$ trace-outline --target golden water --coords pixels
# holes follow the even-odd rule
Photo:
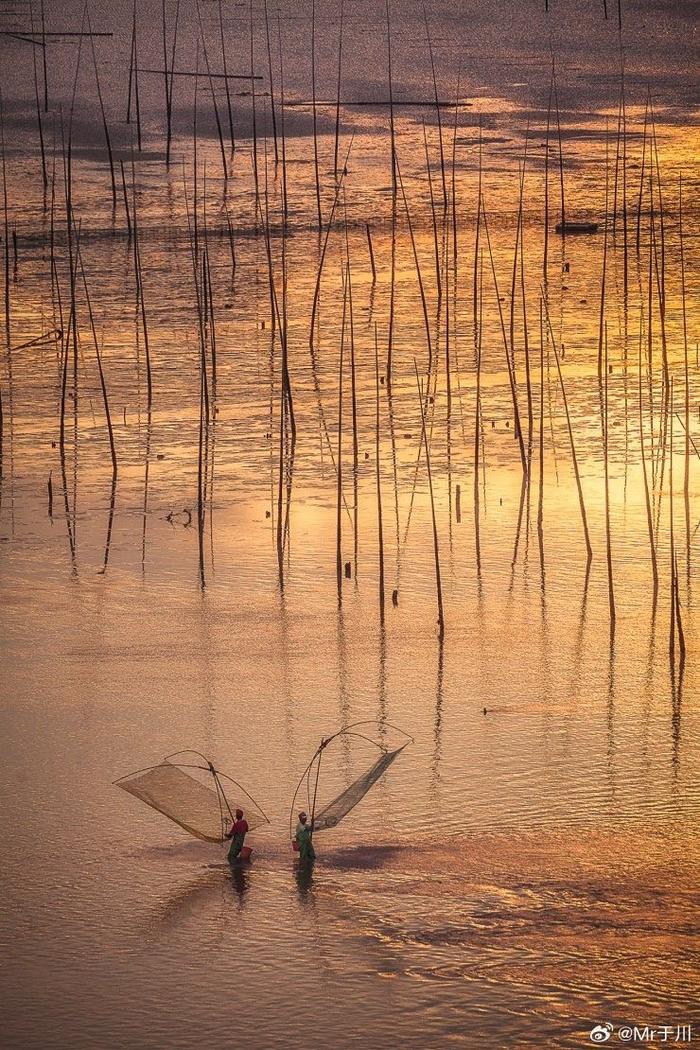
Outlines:
[[[42,199],[29,53],[5,40],[6,163],[10,228],[17,226],[17,270],[10,251],[10,351],[4,353],[0,616],[3,678],[2,873],[0,909],[5,1039],[9,1047],[193,1047],[203,1040],[280,1048],[298,1042],[321,1047],[587,1046],[592,1025],[697,1025],[698,670],[696,661],[700,391],[697,364],[697,146],[684,82],[685,12],[660,6],[628,26],[627,260],[623,248],[620,183],[613,231],[618,82],[616,36],[588,11],[565,23],[516,11],[502,40],[479,11],[471,26],[447,7],[430,11],[442,95],[460,98],[455,173],[458,232],[455,264],[451,204],[443,224],[436,111],[419,105],[397,109],[397,147],[426,297],[433,363],[426,409],[445,617],[444,640],[439,640],[431,509],[415,369],[428,382],[425,322],[403,200],[398,194],[393,362],[387,383],[392,201],[387,106],[352,107],[347,100],[385,98],[383,13],[366,4],[347,19],[340,157],[356,132],[326,254],[312,349],[308,337],[319,255],[309,106],[307,12],[282,11],[287,83],[289,225],[286,246],[289,367],[297,428],[296,447],[283,432],[280,488],[281,346],[271,327],[267,251],[252,181],[249,84],[233,100],[239,138],[231,176],[224,188],[207,79],[199,86],[199,228],[206,218],[216,330],[216,387],[207,343],[212,418],[204,436],[206,485],[201,547],[197,527],[200,345],[181,160],[193,213],[191,79],[180,80],[172,166],[164,170],[160,84],[143,72],[144,154],[134,161],[153,388],[152,414],[147,413],[144,341],[122,199],[113,214],[87,43],[74,128],[74,208],[114,426],[119,471],[114,485],[98,373],[82,278],[77,285],[79,357],[68,356],[65,457],[60,454],[61,341],[36,337],[68,324],[69,298],[59,103],[69,108],[76,43],[52,51],[52,113],[45,121],[51,175],[56,134],[56,254],[63,324],[50,275],[50,209]],[[218,848],[198,843],[112,786],[115,778],[190,746],[244,783],[272,820],[252,837],[254,863],[230,876]],[[319,859],[312,876],[295,869],[286,831],[293,789],[322,735],[363,718],[402,726],[415,740],[356,811],[317,841]],[[649,198],[644,186],[639,252],[636,234],[646,76],[664,102],[655,100],[664,210],[665,325],[676,418],[664,432],[661,320],[655,272],[649,350]],[[550,59],[535,41],[549,25],[558,56],[567,214],[601,223],[599,235],[562,240],[550,231],[546,288],[543,279],[544,140]],[[523,244],[533,423],[528,432],[523,317],[518,274],[513,356],[524,436],[531,439],[531,486],[523,489],[506,360],[521,159],[529,121]],[[131,10],[95,8],[93,23],[118,29],[111,45],[99,43],[100,70],[117,149],[131,183],[131,131],[123,124]],[[421,11],[394,5],[396,98],[431,99]],[[473,288],[479,115],[483,126],[483,189],[504,329],[482,224],[479,518],[474,506],[476,370]],[[608,162],[607,354],[610,537],[617,622],[610,630],[598,351],[607,150]],[[260,193],[267,182],[276,291],[282,297],[282,173],[275,168],[264,84],[258,100]],[[319,13],[319,99],[334,99],[337,10]],[[594,555],[588,570],[555,352],[562,365]],[[642,346],[642,419],[659,569],[659,595],[654,598],[639,437],[639,342]],[[375,330],[379,352],[380,462],[386,605],[382,624],[378,594]],[[320,145],[323,216],[332,209],[335,106],[322,110]],[[686,661],[670,660],[671,502]],[[340,343],[344,341],[341,534],[342,592],[335,581]],[[367,756],[353,744],[323,773],[322,796],[348,783]],[[422,123],[427,120],[444,294],[439,299]],[[231,68],[242,70],[247,15],[227,10]],[[142,22],[143,69],[160,63],[157,4]],[[342,280],[349,255],[352,281],[357,463],[354,469],[350,319]],[[195,64],[196,15],[188,11],[182,26],[181,69]],[[550,227],[559,219],[558,143],[550,140]],[[678,204],[678,176],[683,174],[686,332],[684,343]],[[537,529],[541,397],[543,425],[543,547]],[[450,196],[454,107],[442,110]],[[540,301],[545,295],[556,346],[545,333],[540,371]],[[50,24],[80,28],[79,8],[66,4]],[[265,70],[264,25],[256,8],[256,56]],[[219,16],[209,4],[203,11],[212,50]],[[364,222],[370,222],[378,276],[373,284]],[[288,523],[279,559],[278,507]],[[690,437],[685,441],[686,346]],[[234,276],[226,210],[235,234]]]

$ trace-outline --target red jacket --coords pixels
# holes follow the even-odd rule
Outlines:
[[[241,819],[234,822],[229,832],[227,837],[230,838],[237,834],[241,834],[245,835],[249,829],[247,821],[245,819]]]

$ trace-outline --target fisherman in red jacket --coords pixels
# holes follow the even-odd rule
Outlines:
[[[235,819],[226,837],[232,840],[231,846],[228,853],[228,861],[231,863],[237,860],[244,844],[246,834],[248,831],[248,824],[241,809],[236,809],[235,814]]]

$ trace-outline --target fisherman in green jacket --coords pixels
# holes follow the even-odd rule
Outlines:
[[[312,835],[312,829],[307,822],[308,820],[306,813],[303,811],[298,814],[298,823],[296,827],[295,840],[298,846],[299,852],[299,859],[306,862],[315,860],[316,854],[313,846]]]

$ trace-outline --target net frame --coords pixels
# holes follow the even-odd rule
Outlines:
[[[355,802],[334,822],[318,828],[319,832],[334,827],[357,805],[398,755],[414,738],[396,725],[383,721],[363,720],[351,724],[328,737],[324,737],[301,776],[296,787],[290,808],[289,823],[290,838],[293,838],[294,815],[297,799],[304,783],[306,783],[307,803],[311,813],[310,831],[313,837],[316,803],[320,776],[321,758],[327,747],[340,737],[353,737],[361,739],[375,746],[382,753],[371,767],[324,807],[319,816],[335,805],[357,785],[359,781],[371,774],[372,769],[383,759],[392,756]],[[378,731],[389,728],[394,730],[406,738],[404,744],[397,748],[391,750],[383,743],[364,733],[358,732],[358,727],[376,726]],[[311,779],[315,773],[315,781],[312,796]]]
[[[160,763],[138,769],[117,779],[114,784],[140,800],[151,808],[165,816],[190,834],[204,841],[224,843],[226,836],[227,825],[233,822],[234,818],[232,807],[221,782],[222,778],[235,786],[254,808],[256,812],[254,824],[251,814],[251,830],[269,823],[269,820],[259,804],[242,785],[227,774],[217,769],[202,753],[189,749],[166,755]],[[165,768],[180,771],[197,789],[200,794],[199,803],[208,801],[200,792],[206,792],[215,798],[219,812],[219,835],[212,834],[210,829],[204,830],[196,827],[194,822],[189,823],[181,814],[177,814],[175,805],[169,810],[149,796],[149,791],[143,792],[134,789],[132,785],[147,774]],[[195,769],[211,775],[213,787],[209,787],[206,783],[185,771]],[[197,756],[203,762],[176,762],[172,760],[187,755]]]

